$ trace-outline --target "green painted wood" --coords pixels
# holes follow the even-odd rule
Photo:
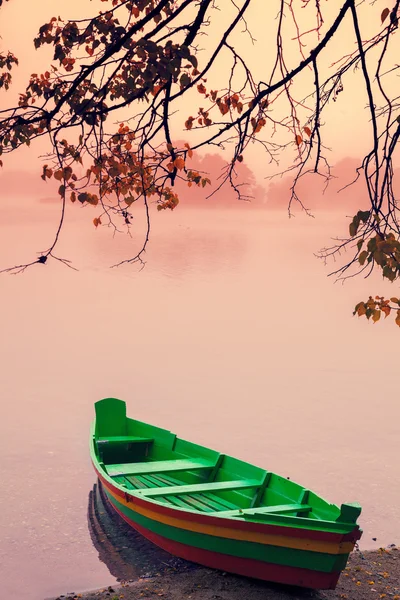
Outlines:
[[[96,438],[99,436],[122,436],[126,435],[127,431],[126,404],[122,401],[114,398],[106,398],[95,403],[96,423],[96,431],[95,429]]]
[[[109,436],[105,437],[97,437],[97,444],[111,444],[109,445],[117,444],[144,443],[148,444],[154,442],[154,438],[148,438],[133,436]]]
[[[225,500],[214,494],[210,493],[199,493],[196,497],[207,505],[215,511],[224,510],[232,510],[238,507],[232,503]],[[162,486],[181,485],[183,484],[177,479],[165,474],[162,475],[154,475],[151,477],[155,482],[156,487]],[[159,496],[156,500],[160,500]],[[167,498],[165,502],[168,502]]]
[[[219,454],[218,458],[214,467],[209,476],[208,481],[212,482],[213,481],[214,481],[217,474],[222,465],[223,461],[225,457],[225,454]]]
[[[362,509],[359,503],[347,503],[341,505],[341,511],[339,517],[337,518],[337,522],[352,523],[356,523],[357,519],[360,514]]]
[[[209,482],[198,484],[196,484],[169,486],[159,489],[152,489],[142,490],[140,494],[147,497],[156,497],[160,495],[173,495],[188,494],[211,491],[230,490],[244,489],[258,487],[260,486],[260,482],[256,480],[232,480],[234,481],[214,482]]]
[[[273,473],[267,476],[265,470],[216,451],[178,438],[170,431],[126,417],[125,403],[116,399],[108,398],[96,403],[96,417],[91,430],[91,456],[96,467],[111,481],[110,475],[117,478],[117,474],[136,476],[146,475],[157,476],[162,472],[167,480],[169,472],[178,474],[179,479],[174,478],[164,485],[187,485],[248,479],[263,480],[266,485],[264,490],[260,489],[223,490],[212,492],[196,492],[196,499],[219,515],[229,517],[230,511],[234,520],[242,515],[244,519],[266,522],[276,525],[342,533],[348,533],[353,530],[360,511],[359,505],[345,504],[341,509],[292,481]],[[154,439],[154,443],[133,445],[123,443],[119,445],[96,443],[96,439],[124,438],[128,437]],[[162,487],[150,483],[137,486],[123,477],[111,480],[123,491],[134,488]],[[273,506],[290,505],[291,510],[285,513],[268,512],[254,513],[254,508],[265,508],[259,504]],[[178,498],[173,502],[163,496],[155,496],[153,501],[178,505]],[[301,511],[293,511],[293,505],[301,504]],[[196,510],[186,502],[186,508],[191,511]],[[312,508],[308,512],[304,512],[304,504]],[[169,466],[174,461],[190,461],[177,464]],[[198,460],[207,462],[199,464]],[[161,462],[162,470],[158,470]]]
[[[208,460],[199,458],[197,459],[182,459],[159,461],[155,461],[136,463],[127,463],[110,465],[106,465],[107,472],[110,476],[121,475],[134,475],[152,473],[159,473],[200,469],[208,468],[210,469],[214,467],[214,464]]]
[[[292,566],[325,572],[329,572],[342,570],[346,565],[348,554],[336,555],[282,547],[215,536],[189,531],[161,523],[139,514],[114,499],[106,490],[107,495],[112,503],[131,520],[151,531],[169,539],[188,545],[234,556],[244,557],[283,565]]]
[[[272,473],[266,471],[263,477],[261,485],[257,491],[255,493],[252,499],[250,506],[252,508],[258,507],[261,501],[263,495],[270,481],[272,474]]]
[[[224,511],[216,514],[220,516],[229,517],[243,516],[245,515],[249,516],[253,516],[265,514],[282,513],[295,512],[308,512],[313,509],[307,505],[296,504],[294,503],[292,504],[279,505],[254,508],[242,509],[228,511]]]

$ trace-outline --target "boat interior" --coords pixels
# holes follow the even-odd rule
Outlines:
[[[111,398],[96,403],[96,419],[93,434],[93,452],[100,468],[115,482],[131,493],[147,499],[173,507],[215,516],[261,521],[266,520],[273,521],[278,517],[289,525],[295,518],[297,524],[311,520],[333,524],[337,527],[356,522],[360,509],[357,504],[343,504],[341,509],[289,479],[211,449],[181,439],[169,431],[126,417],[126,404],[122,401]]]

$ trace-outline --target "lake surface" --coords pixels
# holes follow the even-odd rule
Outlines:
[[[343,216],[323,214],[314,219],[301,215],[289,221],[284,214],[245,209],[236,211],[181,211],[154,214],[152,239],[145,270],[135,267],[107,268],[119,260],[133,255],[139,240],[140,220],[131,238],[93,229],[91,211],[71,211],[56,254],[73,260],[78,273],[56,263],[35,267],[18,276],[1,275],[1,422],[0,577],[3,597],[15,600],[35,600],[62,593],[101,587],[115,582],[90,528],[90,509],[95,478],[88,456],[88,435],[95,400],[113,395],[126,400],[130,416],[168,428],[185,438],[247,460],[300,482],[333,502],[358,501],[363,505],[361,548],[400,544],[400,471],[398,449],[400,415],[398,362],[399,330],[390,319],[375,326],[352,316],[352,307],[370,294],[399,293],[379,279],[352,279],[343,286],[326,277],[328,269],[312,254],[346,228]],[[23,208],[15,201],[2,206],[0,216],[0,254],[2,267],[29,259],[49,245],[57,214],[55,207],[40,205]]]

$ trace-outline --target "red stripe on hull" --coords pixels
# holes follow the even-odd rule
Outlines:
[[[173,541],[152,532],[134,522],[111,503],[114,510],[133,528],[153,543],[175,556],[212,568],[266,581],[315,589],[335,589],[341,572],[326,573],[295,567],[284,566],[251,559],[232,556],[198,548]]]
[[[237,521],[230,519],[225,525],[220,518],[194,513],[187,513],[184,511],[179,511],[144,500],[121,490],[115,487],[107,481],[97,469],[95,469],[98,476],[102,483],[117,496],[125,500],[129,500],[146,509],[168,516],[198,523],[223,527],[225,526],[234,529],[273,535],[276,535],[321,541],[334,542],[357,541],[361,536],[358,526],[351,532],[347,534],[335,533],[305,529],[301,529],[284,526]]]

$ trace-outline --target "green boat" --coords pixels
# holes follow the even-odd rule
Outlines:
[[[95,419],[92,425],[90,444],[91,459],[108,501],[124,520],[153,543],[174,555],[212,568],[269,581],[317,589],[334,589],[351,552],[362,533],[356,521],[362,510],[358,503],[348,503],[337,506],[329,503],[313,492],[286,478],[251,464],[177,437],[173,432],[126,417],[126,403],[111,397],[95,403]]]

